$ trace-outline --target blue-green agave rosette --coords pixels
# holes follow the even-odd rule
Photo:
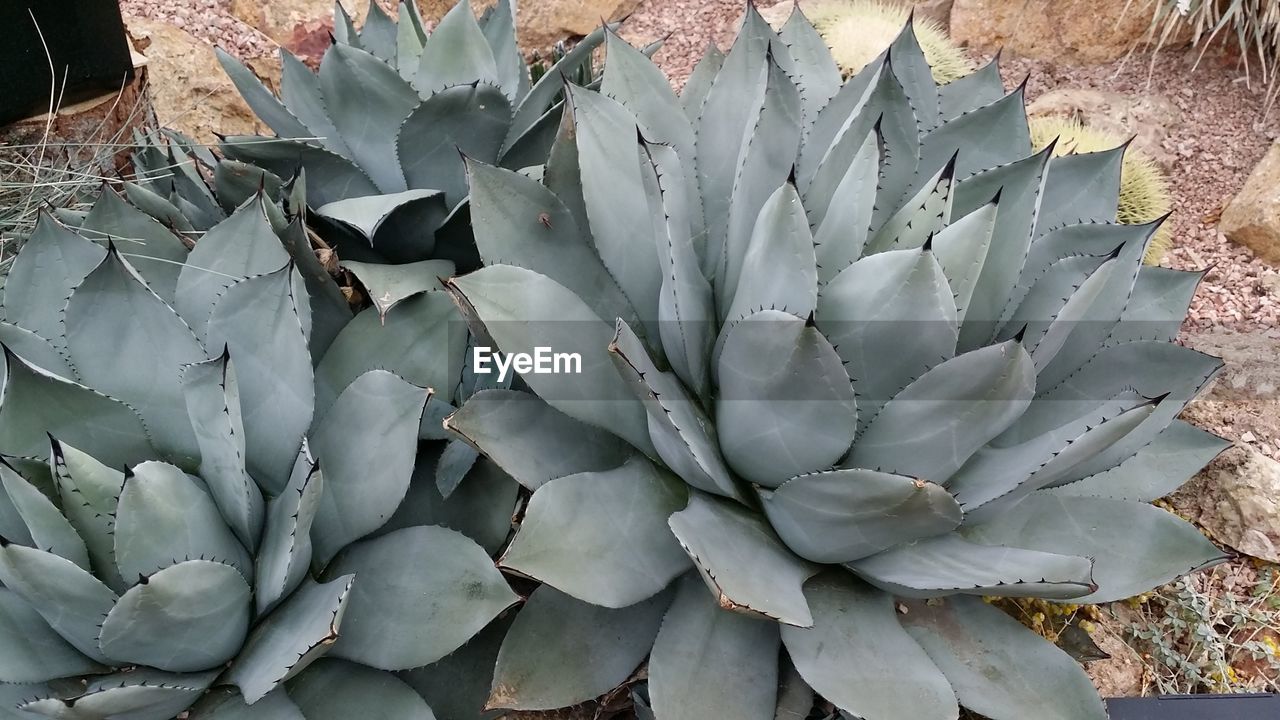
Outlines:
[[[993,595],[1091,603],[1129,597],[1221,560],[1224,554],[1187,523],[1148,503],[1178,487],[1223,448],[1223,442],[1174,418],[1220,367],[1219,360],[1172,343],[1200,275],[1141,265],[1155,225],[1127,226],[1114,222],[1122,150],[1062,157],[1031,151],[1021,87],[1007,93],[993,64],[945,86],[936,85],[910,27],[870,66],[844,83],[822,40],[798,11],[778,34],[751,8],[729,53],[708,52],[679,96],[644,55],[611,34],[601,89],[570,87],[565,118],[540,181],[475,158],[468,163],[473,229],[485,268],[449,283],[459,306],[502,352],[534,354],[540,346],[581,356],[580,373],[525,373],[523,389],[476,394],[445,423],[533,492],[523,522],[499,563],[543,583],[523,607],[498,651],[489,707],[532,710],[571,706],[611,691],[648,661],[645,711],[662,720],[804,718],[817,692],[850,719],[955,720],[961,705],[995,720],[1105,718],[1104,706],[1071,657],[981,599]]]

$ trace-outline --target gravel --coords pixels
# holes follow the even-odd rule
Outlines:
[[[1006,59],[1003,64],[1006,82],[1013,85],[1029,74],[1029,100],[1057,87],[1077,87],[1129,93],[1155,93],[1171,98],[1188,120],[1173,129],[1165,147],[1176,159],[1173,171],[1175,246],[1163,263],[1173,268],[1209,271],[1195,296],[1185,330],[1197,331],[1219,326],[1241,331],[1265,331],[1280,337],[1280,271],[1256,258],[1250,250],[1230,242],[1215,229],[1219,213],[1243,183],[1272,140],[1280,135],[1279,109],[1264,121],[1261,89],[1250,88],[1234,64],[1208,59],[1192,74],[1195,51],[1167,51],[1154,56],[1135,56],[1128,61],[1093,67],[1071,67],[1020,59]],[[710,42],[725,49],[734,36],[743,8],[743,0],[644,0],[624,26],[623,35],[636,44],[666,37],[666,43],[655,59],[680,88]],[[164,19],[207,41],[247,58],[274,53],[276,43],[229,14],[229,0],[120,0],[125,15]],[[762,7],[775,3],[761,0]]]
[[[275,42],[252,27],[231,15],[229,8],[231,0],[120,0],[120,6],[125,19],[136,17],[165,21],[212,45],[218,46],[241,58],[259,57],[275,53],[278,46]]]
[[[1192,73],[1198,51],[1190,50],[1135,56],[1128,61],[1093,67],[1071,67],[1018,59],[1001,61],[1006,83],[1012,85],[1029,76],[1028,100],[1059,87],[1077,87],[1124,93],[1153,93],[1171,99],[1186,119],[1172,129],[1163,147],[1175,160],[1170,172],[1173,195],[1173,248],[1162,264],[1182,270],[1209,270],[1194,299],[1184,331],[1202,331],[1218,326],[1240,331],[1261,331],[1280,338],[1280,273],[1277,268],[1257,258],[1251,250],[1228,241],[1217,229],[1218,217],[1280,132],[1280,109],[1264,117],[1262,88],[1250,88],[1236,65],[1208,57]]]

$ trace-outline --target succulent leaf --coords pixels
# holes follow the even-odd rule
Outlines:
[[[1165,496],[1177,489],[1230,446],[1229,442],[1209,432],[1197,428],[1182,420],[1175,420],[1147,445],[1131,457],[1109,470],[1066,484],[1059,485],[1044,492],[1059,496],[1081,496],[1150,502]]]
[[[804,593],[814,613],[813,628],[781,627],[782,640],[796,668],[808,684],[846,713],[869,720],[890,720],[901,717],[953,720],[959,715],[957,701],[949,683],[922,648],[900,627],[893,599],[859,582],[845,573],[829,572],[807,582]]]
[[[841,178],[831,191],[830,204],[820,216],[810,213],[811,224],[815,225],[814,240],[819,283],[826,283],[861,257],[869,237],[879,172],[880,155],[878,133],[867,133]]]
[[[247,580],[252,579],[252,559],[222,518],[218,508],[202,481],[186,474],[174,466],[158,462],[147,462],[137,466],[126,476],[119,500],[113,529],[116,562],[122,577],[130,583],[185,560],[207,559],[231,565]]]
[[[702,112],[703,105],[713,83],[723,66],[725,55],[714,43],[709,42],[681,91],[680,101],[689,122],[696,122]]]
[[[675,150],[666,146],[645,143],[644,148],[653,167],[644,167],[650,211],[665,216],[665,228],[658,229],[656,239],[662,284],[658,304],[659,338],[674,372],[705,402],[709,398],[710,362],[716,316],[712,286],[701,270],[705,249],[705,230],[697,208],[689,207],[696,179],[683,178],[680,159]]]
[[[197,699],[213,683],[217,672],[198,674],[174,674],[148,670],[135,670],[100,677],[90,682],[86,688],[73,693],[35,699],[18,707],[28,713],[64,720],[106,720],[110,718],[127,718],[131,720],[166,720],[180,713]]]
[[[1086,497],[1060,497],[1037,492],[987,522],[975,524],[962,532],[967,539],[986,544],[992,543],[1056,552],[1067,552],[1094,558],[1093,577],[1097,590],[1073,602],[1099,603],[1110,602],[1140,595],[1192,571],[1219,564],[1227,559],[1227,555],[1206,538],[1191,524],[1166,511],[1143,502]],[[1081,526],[1087,526],[1091,531],[1080,533]]]
[[[314,133],[280,101],[267,88],[250,69],[233,56],[220,48],[214,48],[218,61],[250,108],[268,127],[280,137],[289,138],[310,139]]]
[[[1051,431],[1016,445],[996,448],[989,447],[979,450],[947,482],[948,488],[973,519],[978,521],[1004,511],[1018,500],[1038,489],[1051,486],[1066,475],[1076,464],[1101,452],[1131,432],[1154,412],[1155,403],[1128,396]]]
[[[101,263],[73,290],[64,311],[69,357],[83,382],[137,409],[157,449],[180,465],[193,466],[199,456],[199,447],[187,420],[177,367],[207,359],[203,348],[189,327],[176,312],[148,287],[135,270],[112,248]],[[103,347],[115,347],[115,352],[103,353]]]
[[[462,0],[451,8],[432,31],[425,44],[414,85],[424,97],[428,97],[448,87],[476,81],[497,83],[499,72],[495,55],[476,19],[469,0]]]
[[[301,138],[319,145],[333,153],[349,160],[353,157],[351,151],[342,139],[327,112],[316,75],[300,60],[292,54],[281,50],[282,73],[279,96],[287,108],[307,128],[307,134]],[[289,136],[276,133],[282,137]]]
[[[316,214],[357,231],[362,250],[372,249],[375,254],[395,263],[411,263],[430,259],[434,246],[433,229],[443,222],[449,211],[442,191],[414,189],[395,193],[347,198],[323,205],[316,210]]]
[[[352,158],[369,176],[381,193],[397,193],[407,189],[394,139],[402,123],[419,102],[418,94],[390,66],[370,53],[349,45],[335,44],[326,53],[318,74],[319,86],[328,113],[345,145],[351,150]],[[424,59],[430,51],[429,47],[424,53]]]
[[[371,178],[351,160],[335,152],[300,141],[280,138],[264,138],[256,136],[227,136],[220,146],[225,156],[260,166],[282,177],[291,176],[300,164],[308,170],[307,196],[308,204],[317,207],[350,197],[378,195],[381,191]]]
[[[639,339],[627,324],[619,320],[614,339],[609,346],[609,351],[620,376],[630,385],[647,410],[649,434],[658,456],[692,486],[722,496],[743,500],[744,495],[729,471],[716,442],[714,424],[695,398],[690,397],[673,374],[661,371],[650,357]]]
[[[447,260],[426,260],[402,265],[388,265],[346,261],[341,265],[355,275],[367,291],[384,326],[391,309],[404,300],[425,292],[443,289],[442,279],[455,275],[455,264]]]
[[[199,474],[226,521],[241,543],[251,551],[256,550],[263,523],[264,504],[260,489],[246,471],[245,463],[246,449],[238,382],[234,366],[225,352],[222,357],[191,364],[183,368],[181,380],[189,419],[200,448]]]
[[[586,212],[596,252],[633,306],[638,308],[656,307],[662,281],[657,264],[649,261],[653,253],[655,224],[647,202],[640,155],[636,142],[639,130],[631,114],[619,103],[605,96],[588,90],[570,88],[569,97],[575,123]],[[642,314],[639,319],[645,324],[645,335],[656,333],[655,317]]]
[[[809,565],[789,552],[775,533],[761,518],[735,503],[694,492],[686,508],[670,517],[669,526],[698,569],[717,603],[723,609],[776,620],[784,624],[807,627],[812,625],[812,618],[801,589],[804,582],[813,572]]]
[[[814,241],[798,194],[793,185],[787,183],[778,188],[769,198],[761,209],[748,243],[743,252],[739,273],[732,281],[736,288],[724,317],[728,322],[735,322],[761,309],[782,311],[800,318],[808,318],[816,310],[817,294],[817,271]]]
[[[116,594],[86,571],[65,558],[40,550],[5,542],[0,548],[0,583],[43,617],[54,631],[93,662],[110,664],[98,645],[99,627],[117,600]]]
[[[50,215],[42,213],[32,234],[13,263],[5,283],[5,320],[48,340],[57,349],[65,348],[66,340],[62,322],[62,310],[71,292],[105,257],[104,249],[69,229]],[[27,358],[29,362],[40,364],[38,358]],[[12,349],[21,354],[21,345]],[[56,373],[60,368],[46,368]]]
[[[549,347],[560,353],[577,353],[581,359],[581,372],[576,374],[529,374],[523,379],[554,408],[578,420],[610,430],[642,451],[653,452],[647,427],[646,411],[612,366],[605,350],[613,334],[611,328],[578,296],[550,278],[526,269],[504,265],[494,265],[450,281],[449,288],[484,320],[485,327],[503,352],[509,355],[516,353],[534,354],[537,347]]]
[[[999,71],[999,58],[998,56],[976,71],[945,84],[938,89],[940,112],[940,121],[944,123],[976,107],[986,106],[1002,97],[1006,94]]]
[[[52,553],[68,560],[85,570],[91,569],[89,555],[85,544],[69,521],[64,517],[53,502],[6,463],[0,460],[0,487],[25,526],[25,536],[30,538],[30,544],[37,549]]]
[[[375,535],[379,535],[418,525],[438,525],[461,533],[478,544],[490,555],[496,555],[507,544],[516,510],[520,485],[487,457],[477,457],[456,488],[445,497],[439,487],[437,472],[439,442],[431,449],[425,449],[420,453],[406,497],[397,512]]]
[[[314,544],[313,567],[322,568],[347,544],[376,530],[389,519],[406,494],[412,473],[419,426],[430,391],[414,385],[387,371],[371,370],[352,381],[317,422],[310,437],[317,458],[324,473],[324,488],[312,533]],[[350,427],[362,428],[359,434],[349,432]]]
[[[717,302],[723,316],[736,294],[743,271],[747,248],[751,243],[761,215],[771,196],[794,175],[795,159],[801,136],[801,102],[798,90],[777,63],[771,49],[766,66],[764,94],[753,129],[746,138],[737,161],[735,179],[729,204],[724,241],[717,246],[714,234],[708,244],[708,254],[714,262],[719,252],[719,262],[709,267],[716,267]]]
[[[911,476],[942,484],[975,452],[1015,422],[1031,404],[1036,381],[1032,359],[1017,341],[1009,341],[963,354],[937,365],[889,400],[858,439],[843,466],[869,468]]]
[[[49,439],[44,428],[59,428],[59,439],[84,449],[108,465],[122,467],[141,461],[155,454],[138,413],[123,403],[80,384],[51,374],[27,363],[5,349],[3,400],[0,404],[0,447],[8,454],[26,457],[45,458],[49,451]]]
[[[717,436],[727,464],[742,478],[765,487],[775,487],[790,477],[833,467],[848,452],[857,428],[856,394],[839,355],[817,328],[792,314],[766,309],[726,328],[723,346],[715,368],[720,390],[715,405]]]
[[[1024,158],[1031,154],[1030,132],[1026,115],[1023,87],[1019,87],[996,101],[952,119],[924,135],[920,141],[919,179],[923,180],[955,159],[955,177],[962,181],[981,171],[1002,166]]]
[[[383,9],[376,3],[371,3],[367,11],[364,23],[360,29],[359,37],[360,45],[369,52],[392,67],[396,67],[397,57],[397,25]]]
[[[348,575],[323,584],[309,580],[252,630],[244,648],[222,678],[239,688],[247,703],[253,705],[328,652],[337,640],[354,578]]]
[[[1114,149],[1100,152],[1068,155],[1053,158],[1043,194],[1042,209],[1037,221],[1037,235],[1066,224],[1089,222],[1114,222],[1116,218],[1116,198],[1120,188],[1120,179],[1125,145]]]
[[[478,452],[471,446],[461,440],[451,440],[446,444],[437,464],[436,484],[442,499],[447,499],[457,488],[466,474],[474,465],[479,456]]]
[[[53,440],[50,454],[50,461],[63,513],[86,545],[93,573],[119,594],[127,588],[116,563],[113,536],[119,499],[125,479],[124,472],[106,466],[90,456],[70,446]]]
[[[779,32],[780,41],[788,49],[791,63],[784,66],[795,80],[801,94],[806,122],[811,123],[820,111],[839,90],[842,84],[841,73],[824,40],[797,4]]]
[[[472,160],[467,165],[471,195],[471,216],[479,252],[487,265],[503,264],[516,266],[545,275],[563,285],[606,316],[636,319],[636,314],[617,282],[593,249],[587,227],[579,227],[573,214],[557,197],[535,180],[516,173]]]
[[[1013,720],[1032,713],[1047,720],[1103,720],[1107,714],[1088,677],[1071,657],[998,609],[978,599],[958,596],[936,603],[910,602],[900,620],[945,676],[963,706],[995,720]],[[1045,697],[1055,698],[1053,703],[1045,703]]]
[[[262,539],[255,561],[255,598],[257,616],[264,616],[302,584],[310,568],[313,547],[311,537],[311,530],[319,505],[324,486],[322,474],[305,446],[294,467],[289,483],[278,497],[271,499],[267,507]]]
[[[195,231],[194,222],[176,204],[160,193],[134,182],[124,182],[125,195],[129,202],[147,214],[186,236],[190,237]]]
[[[174,307],[198,338],[204,338],[212,310],[218,298],[233,284],[248,277],[269,273],[288,263],[289,257],[266,218],[264,200],[258,199],[237,210],[225,221],[206,233],[190,254],[179,275]]]
[[[493,53],[495,61],[497,84],[513,102],[519,101],[529,92],[531,80],[529,71],[518,43],[516,26],[517,14],[517,4],[515,0],[498,0],[497,4],[490,8],[480,22],[483,34]]]
[[[610,608],[624,608],[657,594],[692,565],[678,543],[665,529],[668,517],[686,506],[688,491],[677,479],[638,455],[615,470],[568,475],[541,486],[529,502],[519,533],[500,559],[500,565],[537,579],[583,601]]]
[[[105,187],[79,231],[87,237],[104,241],[120,238],[119,252],[137,271],[152,291],[167,303],[172,305],[179,272],[189,252],[180,239],[157,221],[131,205],[112,189]]]
[[[859,576],[884,591],[900,597],[933,597],[955,593],[1012,597],[1043,597],[1057,599],[1072,599],[1084,597],[1098,589],[1092,578],[1093,560],[1087,557],[972,542],[957,534],[953,533],[900,546],[847,565]]]
[[[151,575],[125,592],[103,621],[99,643],[104,653],[118,664],[139,664],[170,672],[194,672],[219,667],[235,656],[245,639],[251,620],[251,589],[241,570],[220,562],[198,559],[174,564]]]
[[[289,697],[294,701],[308,720],[340,720],[357,716],[375,707],[379,713],[402,720],[437,720],[425,701],[410,687],[390,673],[332,658],[322,658],[287,684]]]
[[[720,715],[746,720],[773,720],[777,693],[779,636],[778,626],[768,621],[723,611],[694,573],[688,573],[678,582],[674,599],[662,621],[649,662],[649,691],[654,713],[672,720],[693,720]]]
[[[402,529],[350,546],[327,568],[325,576],[356,574],[341,635],[331,655],[385,670],[404,670],[433,663],[454,651],[518,600],[483,549],[460,533],[442,527],[421,526]],[[405,566],[416,568],[413,574],[403,572]]]
[[[7,683],[40,683],[55,679],[103,672],[104,668],[81,653],[52,629],[35,609],[13,592],[6,589],[0,589],[0,681]]]
[[[537,710],[570,706],[598,697],[626,680],[643,660],[652,646],[664,613],[671,602],[671,593],[663,592],[628,608],[612,609],[584,603],[543,584],[532,593],[509,630],[498,654],[493,682],[485,709]]]
[[[936,364],[953,356],[959,332],[959,319],[951,288],[937,254],[923,249],[902,249],[866,256],[843,269],[819,289],[816,319],[819,330],[835,348],[859,397],[861,426],[865,427],[886,402]],[[884,362],[885,357],[897,353],[899,362]]]
[[[302,320],[309,299],[297,295],[300,278],[291,262],[271,272],[240,280],[228,288],[215,303],[209,322],[206,347],[225,348],[234,360],[245,436],[247,470],[269,495],[277,495],[287,483],[305,433],[312,422],[314,395],[312,364]]]
[[[953,204],[953,212],[956,217],[962,217],[987,204],[999,193],[1001,210],[997,211],[991,242],[967,309],[958,347],[959,352],[975,349],[992,340],[1006,309],[1013,301],[1014,290],[1027,272],[1025,261],[1032,245],[1033,230],[1040,205],[1037,200],[1043,190],[1049,153],[1043,152],[1009,164],[980,172],[958,183]]]
[[[0,322],[0,343],[10,351],[30,364],[45,369],[51,373],[66,378],[72,378],[76,376],[66,359],[52,342],[31,331],[10,323]]]
[[[632,454],[629,446],[619,437],[565,415],[535,395],[511,390],[487,390],[476,394],[461,408],[444,421],[448,429],[480,450],[528,490],[535,490],[553,479],[578,473],[606,471],[618,467]]]
[[[447,207],[455,207],[468,193],[463,157],[494,165],[497,161],[510,126],[512,111],[510,103],[501,90],[492,85],[473,82],[442,89],[417,106],[408,116],[399,130],[397,149],[409,187],[437,189],[444,193]]]
[[[872,555],[897,545],[947,533],[958,528],[964,516],[960,506],[942,486],[902,476],[859,469],[841,469],[798,476],[785,482],[772,492],[760,490],[763,511],[786,545],[803,558],[820,563],[844,563]]]

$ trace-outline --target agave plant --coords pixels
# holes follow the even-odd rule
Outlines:
[[[418,457],[420,428],[431,388],[459,385],[465,334],[447,294],[399,288],[395,305],[332,318],[333,306],[317,298],[339,292],[310,251],[298,217],[278,232],[266,194],[259,193],[209,230],[191,250],[160,223],[109,191],[85,218],[78,233],[46,215],[15,261],[6,289],[0,335],[4,355],[0,437],[0,718],[166,720],[191,708],[191,718],[338,718],[358,707],[387,718],[432,718],[430,705],[392,672],[428,666],[455,651],[517,599],[488,555],[506,536],[517,486],[485,460],[466,479],[487,494],[489,510],[478,510],[470,490],[445,503],[434,477],[442,443]],[[418,268],[432,278],[454,272],[448,262]],[[326,345],[316,343],[321,326],[338,326]]]
[[[220,148],[227,159],[250,163],[287,179],[301,166],[307,173],[307,200],[318,216],[332,223],[342,257],[358,261],[408,263],[440,256],[432,237],[447,227],[465,234],[466,179],[460,153],[514,169],[544,165],[559,122],[563,80],[590,70],[592,52],[602,43],[606,29],[600,28],[563,54],[535,83],[515,40],[515,0],[502,0],[477,20],[468,0],[453,6],[428,37],[415,2],[402,2],[397,23],[374,2],[360,31],[337,3],[335,40],[315,74],[291,54],[284,53],[280,97],[275,96],[244,66],[224,52],[218,57],[251,108],[278,137],[226,137]]]
[[[611,35],[601,92],[576,87],[541,181],[472,158],[468,164],[475,237],[487,268],[450,280],[450,290],[479,333],[508,355],[577,354],[576,373],[524,372],[527,389],[479,392],[445,423],[533,492],[521,524],[499,565],[540,581],[497,650],[488,707],[539,710],[582,703],[626,683],[647,656],[647,691],[637,693],[638,713],[663,719],[806,717],[818,693],[851,719],[955,719],[960,705],[990,718],[1104,718],[1105,709],[1078,663],[982,598],[1005,596],[1091,603],[1129,597],[1224,558],[1193,526],[1148,503],[1183,482],[1225,446],[1219,439],[1173,418],[1220,367],[1219,360],[1172,343],[1200,275],[1141,265],[1155,226],[1115,223],[1121,151],[1054,157],[1051,148],[1033,155],[1021,88],[1006,93],[994,64],[939,88],[909,26],[876,61],[845,83],[818,34],[798,12],[778,34],[751,8],[728,55],[707,54],[679,98],[645,56]]]

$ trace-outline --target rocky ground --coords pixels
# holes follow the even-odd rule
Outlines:
[[[1099,13],[1059,18],[1060,9],[1051,4],[1017,34],[1000,25],[1011,6],[1023,6],[1023,0],[954,0],[956,13],[969,12],[966,27],[952,29],[971,43],[974,63],[986,61],[998,43],[1037,60],[1005,56],[1001,66],[1010,87],[1029,77],[1027,92],[1033,113],[1069,110],[1113,127],[1155,157],[1170,175],[1174,197],[1174,247],[1164,264],[1182,269],[1207,270],[1184,328],[1184,342],[1227,359],[1225,375],[1187,411],[1186,418],[1236,443],[1206,473],[1168,501],[1171,509],[1197,521],[1217,542],[1240,553],[1238,560],[1155,593],[1143,602],[1121,603],[1077,617],[1077,611],[1039,622],[1069,624],[1091,616],[1093,640],[1113,658],[1093,663],[1091,672],[1106,695],[1280,688],[1280,571],[1280,491],[1280,270],[1280,215],[1271,178],[1280,183],[1280,150],[1241,201],[1219,221],[1280,132],[1280,108],[1265,115],[1263,89],[1249,82],[1233,60],[1215,49],[1192,71],[1199,52],[1183,48],[1125,53],[1145,23],[1115,15],[1122,4],[1101,0]],[[245,59],[269,83],[279,72],[271,55],[282,45],[314,62],[326,46],[331,0],[120,0],[134,36],[150,50],[158,116],[212,142],[212,132],[251,132],[257,124],[216,66],[211,47],[216,44]],[[546,48],[558,37],[588,32],[602,17],[630,14],[623,35],[637,43],[667,38],[656,59],[676,84],[681,85],[709,42],[725,47],[734,35],[743,0],[522,0],[528,48]],[[919,10],[946,18],[953,0],[917,0]],[[1267,253],[1267,260],[1221,233],[1223,227]],[[429,14],[451,4],[449,0],[419,0]],[[370,0],[342,0],[354,14],[362,14]],[[1060,43],[1061,50],[1045,53],[1044,42]]]

